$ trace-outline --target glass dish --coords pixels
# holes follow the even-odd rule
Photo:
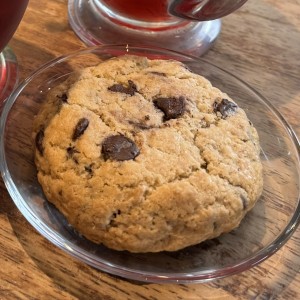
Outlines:
[[[300,174],[299,161],[299,143],[292,129],[272,104],[256,92],[248,85],[236,77],[212,64],[201,59],[174,52],[161,49],[121,45],[119,46],[103,46],[85,49],[53,60],[38,69],[17,88],[5,104],[1,120],[1,172],[8,191],[18,208],[35,229],[54,244],[87,264],[106,272],[129,279],[147,282],[175,282],[179,283],[200,282],[231,275],[251,268],[269,257],[285,244],[297,227],[300,218],[299,191]],[[115,251],[88,241],[73,230],[63,217],[46,199],[37,181],[35,166],[33,160],[32,133],[32,122],[45,98],[45,94],[54,86],[65,80],[70,74],[84,67],[95,65],[101,61],[126,53],[147,56],[148,58],[175,59],[183,62],[194,72],[205,76],[217,87],[230,95],[247,113],[249,118],[257,129],[261,140],[261,157],[264,169],[264,188],[263,193],[256,206],[247,215],[238,228],[215,239],[175,252],[135,254]]]

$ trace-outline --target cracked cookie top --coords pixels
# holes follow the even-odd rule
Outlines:
[[[65,216],[71,225],[88,239],[114,249],[141,252],[174,251],[220,235],[237,227],[245,215],[254,205],[262,191],[262,166],[259,158],[260,150],[258,135],[245,113],[232,98],[213,86],[207,79],[190,71],[181,62],[166,60],[150,60],[146,58],[126,55],[108,60],[96,66],[85,69],[50,91],[44,105],[34,121],[35,160],[38,172],[38,179],[48,200],[54,204]]]

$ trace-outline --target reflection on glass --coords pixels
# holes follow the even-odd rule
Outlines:
[[[1,0],[0,3],[0,103],[2,103],[10,93],[14,87],[16,83],[17,79],[17,62],[12,50],[6,47],[9,41],[12,37],[16,30],[23,16],[25,11],[28,4],[28,0]]]

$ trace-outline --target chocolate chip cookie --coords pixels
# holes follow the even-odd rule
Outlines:
[[[50,91],[44,105],[34,121],[35,160],[38,172],[38,179],[48,200],[62,212],[72,226],[88,239],[96,243],[101,243],[113,249],[140,252],[174,251],[216,237],[237,227],[247,212],[252,209],[261,194],[263,185],[258,134],[244,112],[233,99],[213,86],[207,79],[193,73],[180,62],[169,60],[161,60],[127,55],[107,60],[96,66],[84,69]]]

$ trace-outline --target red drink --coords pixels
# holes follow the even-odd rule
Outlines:
[[[168,13],[168,0],[100,0],[101,3],[116,14],[122,17],[139,21],[148,22],[160,22],[165,21],[170,19],[172,17]]]
[[[172,15],[179,16],[183,18],[190,18],[196,20],[204,21],[219,18],[231,12],[242,5],[242,4],[248,0],[184,0],[179,1],[165,0],[98,0],[108,9],[115,14],[120,16],[126,18],[138,21],[149,22],[163,22],[171,19]]]
[[[18,26],[23,16],[29,0],[0,0],[0,53],[12,37]]]

